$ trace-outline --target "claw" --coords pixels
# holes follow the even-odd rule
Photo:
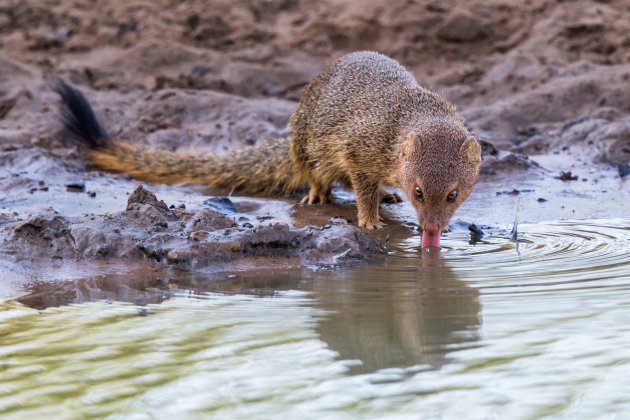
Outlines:
[[[300,203],[310,205],[317,204],[321,204],[334,203],[334,198],[330,192],[324,193],[313,193],[309,192],[309,194],[302,199]]]
[[[379,221],[375,222],[373,222],[359,221],[359,227],[362,227],[369,230],[373,230],[380,229],[386,227],[386,224]]]

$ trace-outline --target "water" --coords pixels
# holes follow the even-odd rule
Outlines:
[[[472,247],[464,232],[447,236],[441,256],[418,254],[418,237],[394,244],[393,255],[383,263],[332,270],[279,272],[273,275],[240,274],[234,278],[181,277],[166,285],[158,281],[127,283],[105,278],[67,284],[56,282],[41,289],[38,295],[0,303],[0,412],[12,418],[78,417],[171,418],[212,416],[218,418],[508,418],[512,419],[565,418],[628,418],[630,412],[630,219],[610,219],[588,222],[562,222],[519,225],[519,248],[502,233]]]

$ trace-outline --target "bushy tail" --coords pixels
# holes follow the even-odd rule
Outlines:
[[[304,181],[294,169],[289,150],[289,141],[285,138],[272,139],[255,146],[248,146],[227,155],[213,156],[204,156],[153,149],[110,138],[99,122],[86,98],[76,89],[61,80],[55,89],[62,99],[61,115],[64,126],[70,133],[89,146],[89,159],[91,164],[101,169],[113,172],[129,174],[140,180],[158,183],[173,183],[194,182],[227,188],[234,188],[247,193],[262,194],[288,193],[298,190],[304,185]]]

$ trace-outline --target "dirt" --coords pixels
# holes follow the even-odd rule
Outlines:
[[[464,229],[472,222],[503,227],[514,214],[516,198],[523,200],[522,221],[627,215],[630,165],[630,6],[626,0],[526,1],[386,1],[292,0],[185,2],[172,1],[8,0],[0,4],[0,214],[1,278],[16,273],[29,280],[36,265],[41,267],[110,261],[196,271],[264,258],[264,264],[325,265],[368,259],[384,253],[385,237],[399,238],[418,233],[408,203],[384,205],[389,229],[375,234],[357,228],[353,195],[335,189],[339,205],[305,208],[296,204],[299,198],[277,199],[242,197],[193,185],[174,186],[146,185],[144,189],[127,177],[98,172],[86,167],[83,152],[61,131],[52,85],[59,76],[79,87],[92,102],[111,135],[154,147],[209,153],[226,153],[271,137],[288,135],[287,120],[308,81],[329,61],[345,53],[363,49],[378,50],[402,62],[422,84],[434,88],[455,104],[483,146],[482,178],[473,196],[459,211],[453,227]],[[567,183],[555,178],[562,172],[580,178]],[[521,191],[517,197],[496,192]]]

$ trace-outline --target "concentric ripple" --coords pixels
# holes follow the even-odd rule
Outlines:
[[[72,418],[95,417],[128,418],[466,418],[570,419],[627,418],[630,407],[630,219],[548,222],[519,226],[519,243],[510,242],[508,233],[495,231],[477,245],[469,245],[465,232],[452,231],[444,239],[442,253],[419,253],[418,237],[396,244],[391,257],[382,262],[333,270],[297,272],[271,278],[253,273],[223,278],[195,279],[173,284],[170,295],[162,290],[127,290],[137,284],[129,281],[118,296],[146,296],[145,305],[114,301],[84,302],[36,310],[9,299],[0,304],[0,414],[13,418]],[[63,296],[72,295],[72,285],[65,285]],[[92,290],[102,283],[89,283]]]
[[[469,246],[467,235],[460,233],[445,237],[441,254],[451,265],[454,270],[471,284],[491,294],[490,289],[498,289],[491,293],[555,292],[561,290],[576,290],[592,288],[611,288],[621,290],[630,290],[630,219],[605,219],[585,221],[565,221],[518,225],[518,243],[511,241],[506,233],[490,235],[480,243]],[[401,245],[403,257],[417,258],[418,238],[411,238]]]

